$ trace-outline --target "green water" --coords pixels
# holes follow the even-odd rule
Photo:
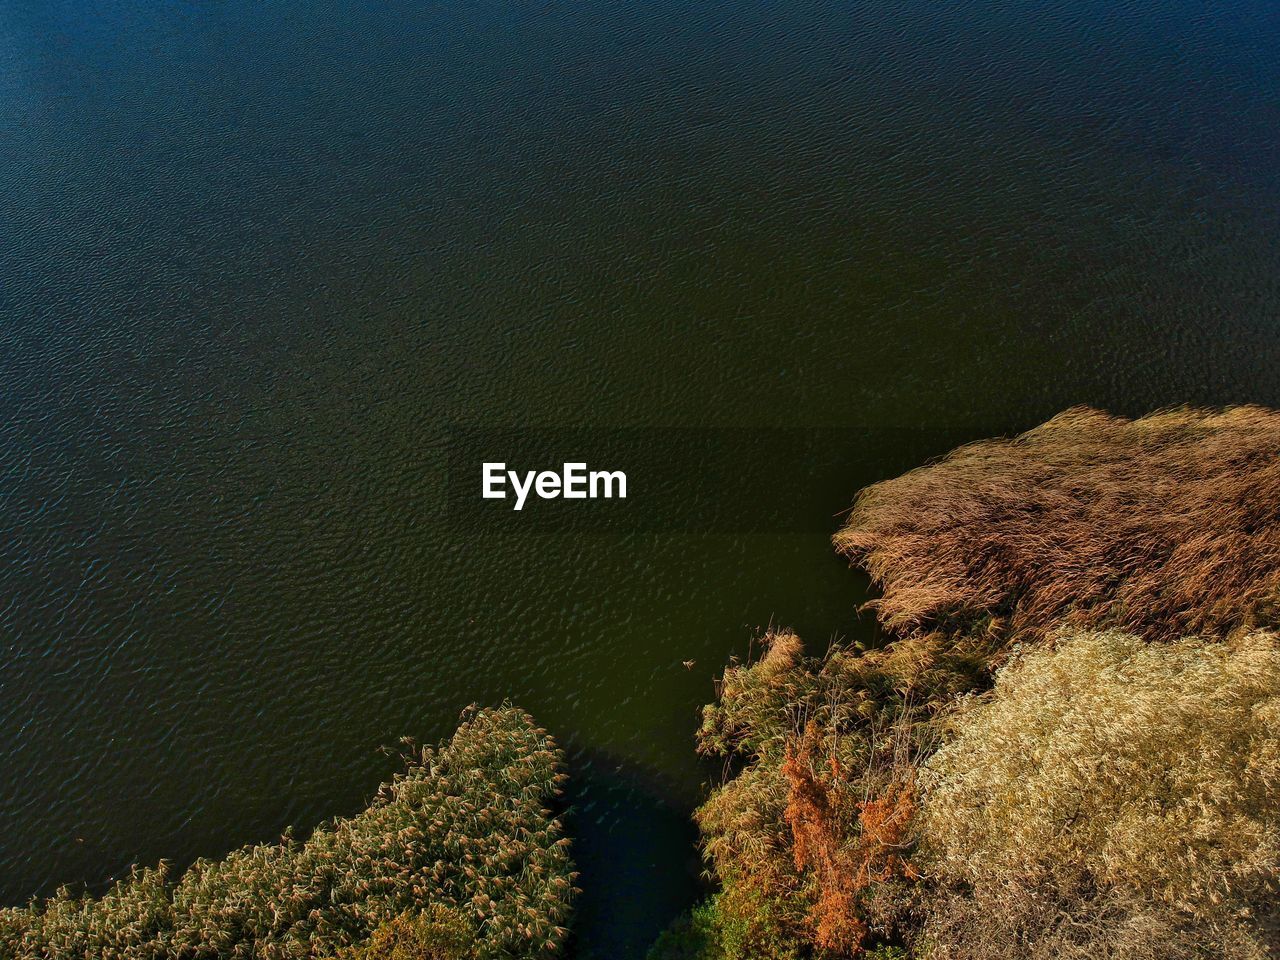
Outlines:
[[[67,881],[99,884],[136,861],[187,861],[360,807],[392,765],[379,746],[448,734],[465,704],[511,699],[533,712],[570,751],[572,823],[583,886],[577,956],[633,958],[697,892],[699,866],[688,816],[706,778],[690,739],[719,667],[772,620],[794,626],[815,646],[870,629],[855,616],[866,585],[831,553],[827,538],[858,487],[971,438],[1028,427],[1074,402],[1135,414],[1172,403],[1280,402],[1280,25],[1274,5],[1169,3],[359,2],[83,3],[15,0],[0,12],[0,896],[13,903]],[[620,428],[648,427],[647,456],[674,450],[663,496],[601,524],[562,528],[449,510],[450,431],[579,427],[608,447]],[[821,427],[822,443],[798,455],[789,428]],[[702,472],[689,433],[695,427],[716,469]]]

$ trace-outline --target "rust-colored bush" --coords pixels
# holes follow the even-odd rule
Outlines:
[[[811,912],[814,942],[824,949],[846,956],[860,952],[869,930],[857,911],[857,892],[866,885],[853,868],[853,849],[848,845],[845,817],[840,816],[841,796],[837,784],[832,782],[839,773],[839,764],[833,755],[830,760],[831,777],[821,777],[814,768],[815,754],[821,739],[815,724],[811,722],[797,744],[789,745],[781,771],[788,784],[788,799],[784,817],[791,830],[793,858],[798,871],[812,870],[817,878],[817,898]]]
[[[813,941],[819,948],[838,955],[857,956],[870,932],[859,901],[874,883],[884,883],[898,877],[914,879],[917,874],[903,854],[908,846],[908,824],[915,810],[915,791],[909,775],[893,779],[880,795],[858,801],[859,786],[846,780],[839,759],[832,753],[823,765],[817,757],[823,742],[816,724],[810,723],[798,741],[788,747],[781,771],[789,784],[788,801],[784,816],[793,836],[793,857],[797,870],[812,871],[816,879],[816,901],[812,909]]]
[[[895,781],[882,794],[859,804],[860,833],[854,852],[855,882],[861,889],[875,883],[886,882],[898,876],[914,879],[919,875],[903,854],[911,844],[910,834],[911,822],[917,808],[915,787],[912,781],[899,782]]]
[[[958,449],[940,461],[868,488],[857,497],[846,526],[833,538],[838,550],[868,571],[883,593],[872,605],[884,626],[900,635],[940,628],[957,634],[977,624],[996,622],[1005,638],[1042,638],[1054,626],[1115,627],[1146,637],[1222,636],[1235,627],[1274,624],[1280,588],[1280,413],[1251,405],[1216,411],[1177,409],[1130,421],[1085,408],[1070,409],[1018,438],[984,441]]]
[[[806,953],[815,946],[827,956],[857,956],[864,944],[891,934],[902,911],[884,896],[887,885],[909,886],[915,875],[907,860],[911,816],[914,811],[913,766],[919,756],[932,750],[929,719],[937,705],[972,687],[985,669],[979,649],[985,641],[948,645],[927,636],[883,650],[860,651],[837,644],[823,658],[803,657],[799,639],[781,630],[765,638],[767,653],[754,664],[729,666],[721,682],[719,702],[706,707],[698,744],[702,753],[725,757],[732,773],[697,812],[705,856],[724,890],[717,909],[766,905],[772,939]]]

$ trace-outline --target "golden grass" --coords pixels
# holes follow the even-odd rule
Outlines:
[[[1000,671],[992,694],[968,699],[956,713],[953,736],[919,770],[921,861],[937,883],[969,887],[970,917],[962,924],[964,897],[934,919],[933,939],[952,946],[929,957],[1016,956],[1015,946],[1039,957],[1051,942],[1064,957],[1073,935],[1096,956],[1142,956],[1140,937],[1121,949],[1138,925],[1158,923],[1190,956],[1231,928],[1237,941],[1262,949],[1263,933],[1245,920],[1269,905],[1280,881],[1280,642],[1269,632],[1254,633],[1223,643],[1189,640],[1152,644],[1132,635],[1112,631],[1059,636],[1055,645],[1022,652]],[[982,916],[1003,911],[1018,922],[1006,925],[1007,951],[990,950],[993,928]],[[1118,914],[1099,926],[1101,904]]]
[[[1041,638],[1056,625],[1117,628],[1146,637],[1223,636],[1234,627],[1273,624],[1280,590],[1280,413],[1250,405],[1215,411],[1178,408],[1131,421],[1085,408],[1071,409],[1017,438],[985,441],[962,447],[938,462],[862,490],[834,543],[840,552],[868,571],[883,595],[871,604],[885,627],[899,634],[995,621],[1009,638]]]

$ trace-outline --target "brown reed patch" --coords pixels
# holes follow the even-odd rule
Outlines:
[[[840,552],[867,570],[883,595],[870,604],[885,627],[901,635],[941,628],[954,632],[996,619],[1007,639],[1045,637],[1054,626],[1113,627],[1146,637],[1222,636],[1234,628],[1274,624],[1280,592],[1280,413],[1253,405],[1216,411],[1176,408],[1131,421],[1083,407],[1071,409],[1017,438],[984,441],[959,448],[942,460],[862,490],[834,543]]]

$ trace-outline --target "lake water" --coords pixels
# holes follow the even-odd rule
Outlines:
[[[359,808],[394,765],[379,746],[447,735],[464,705],[513,699],[559,737],[571,755],[571,824],[583,880],[577,958],[634,958],[697,892],[699,866],[688,817],[706,779],[690,739],[719,667],[770,620],[796,626],[814,647],[868,630],[855,614],[866,585],[832,554],[827,538],[858,488],[966,439],[1028,427],[1075,402],[1135,415],[1171,403],[1280,402],[1280,11],[1269,2],[844,2],[327,0],[6,0],[0,7],[0,900],[16,903],[65,882],[99,884],[138,861],[187,861]],[[632,441],[652,459],[672,448],[663,497],[583,528],[449,508],[451,436],[572,427],[584,446]],[[819,442],[797,443],[792,427],[817,427]]]

